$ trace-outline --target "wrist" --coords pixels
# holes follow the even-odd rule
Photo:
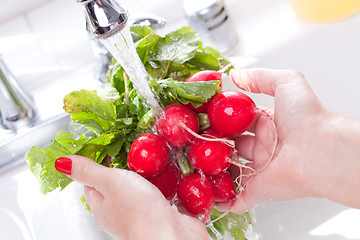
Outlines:
[[[124,239],[131,239],[135,240],[140,239],[147,239],[166,240],[170,239],[179,240],[188,240],[186,239],[202,240],[209,239],[208,234],[204,225],[201,221],[193,217],[188,216],[181,214],[174,209],[169,205],[168,207],[163,209],[163,211],[157,211],[157,213],[152,215],[156,217],[148,218],[143,217],[137,221],[130,221],[132,222],[136,222],[138,226],[134,226],[132,230],[130,230],[128,236]]]
[[[360,188],[360,121],[342,115],[327,111],[324,116],[318,129],[316,136],[312,141],[316,144],[312,147],[314,151],[311,155],[309,163],[307,167],[310,176],[308,184],[312,184],[312,196],[317,197],[324,198],[352,207],[360,208],[360,192],[356,190]]]

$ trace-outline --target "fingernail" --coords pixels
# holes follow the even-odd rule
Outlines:
[[[69,158],[63,157],[59,157],[55,162],[55,167],[57,170],[58,171],[68,175],[71,175],[72,165],[72,160]]]
[[[232,80],[234,84],[240,88],[249,92],[251,92],[251,90],[249,86],[245,83],[242,77],[242,70],[240,69],[231,69],[230,74]]]
[[[230,76],[234,84],[240,87],[239,84],[243,83],[241,81],[241,74],[239,69],[231,69],[230,72]]]

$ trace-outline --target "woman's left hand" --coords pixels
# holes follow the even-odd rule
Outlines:
[[[155,186],[135,172],[119,169],[114,169],[105,167],[85,157],[74,155],[70,155],[56,160],[55,165],[57,170],[67,174],[71,179],[84,183],[85,197],[91,209],[97,224],[100,228],[117,239],[208,239],[208,235],[204,225],[196,218],[181,214],[171,207],[169,203]]]

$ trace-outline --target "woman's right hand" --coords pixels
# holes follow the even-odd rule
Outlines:
[[[269,123],[268,119],[260,116],[251,129],[256,135],[242,135],[235,137],[237,149],[241,156],[253,162],[252,166],[258,172],[246,184],[244,189],[236,200],[232,211],[241,213],[267,201],[282,201],[305,197],[316,197],[329,199],[353,207],[360,208],[360,152],[360,121],[331,112],[322,105],[308,84],[303,75],[295,71],[285,70],[252,69],[245,70],[233,69],[230,74],[232,80],[241,89],[256,93],[263,93],[274,97],[274,110],[266,110],[274,120],[275,126]],[[270,134],[276,130],[277,143],[274,154],[274,139]],[[222,210],[226,210],[229,206],[225,204],[217,206]],[[267,163],[271,157],[271,162]]]

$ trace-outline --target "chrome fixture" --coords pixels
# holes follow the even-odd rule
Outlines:
[[[36,109],[34,101],[32,97],[26,92],[22,88],[18,83],[13,75],[5,63],[2,55],[0,53],[0,106],[1,124],[0,128],[11,130],[16,130],[20,127],[30,125],[34,121],[36,114]]]
[[[129,20],[129,24],[130,26],[135,25],[145,25],[153,29],[154,31],[159,30],[165,26],[166,24],[166,20],[154,14],[149,13],[145,13],[141,12],[141,13],[134,14],[133,16],[130,16]]]
[[[204,43],[206,45],[214,47],[222,53],[227,53],[236,47],[238,41],[238,37],[236,33],[236,30],[227,11],[225,4],[223,0],[184,0],[183,9],[184,7],[185,16],[187,20],[189,25],[196,30]]]
[[[112,56],[104,46],[99,42],[98,38],[106,38],[111,36],[122,30],[127,25],[131,26],[136,24],[149,26],[154,30],[160,29],[165,26],[166,22],[164,19],[153,14],[147,13],[142,13],[130,18],[126,10],[119,5],[115,0],[78,0],[85,8],[86,29],[90,36],[90,39],[93,51],[97,59],[94,71],[94,78],[103,83],[107,83],[107,74],[112,65]]]
[[[87,30],[97,38],[106,38],[111,36],[122,30],[126,25],[128,18],[128,14],[116,1],[112,0],[77,0],[77,2],[82,4],[85,8],[86,17],[87,25]]]

